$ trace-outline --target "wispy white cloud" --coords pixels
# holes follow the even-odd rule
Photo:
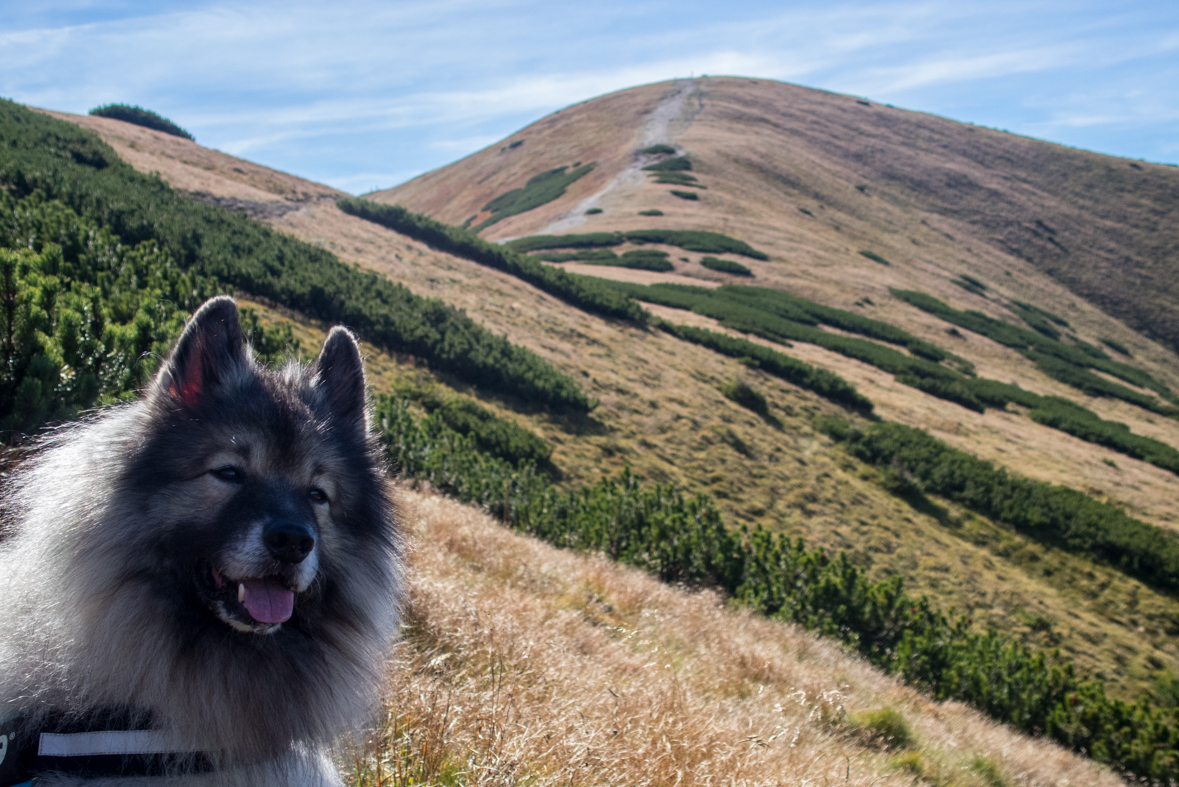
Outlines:
[[[246,4],[130,1],[116,9],[100,9],[87,3],[56,0],[43,11],[22,4],[19,15],[0,9],[0,93],[33,104],[78,112],[109,101],[139,102],[173,118],[207,144],[338,185],[412,174],[488,144],[543,114],[579,100],[631,86],[691,74],[743,74],[794,81],[1007,128],[1054,135],[1062,141],[1122,152],[1104,130],[1118,127],[1119,116],[1154,129],[1147,156],[1175,139],[1173,118],[1159,107],[1179,105],[1173,50],[1179,47],[1179,10],[1147,1],[1013,0],[971,5],[943,0],[847,0],[824,6],[777,0],[751,0],[733,7],[696,0],[599,1],[593,4],[555,4],[538,0],[355,0],[349,3],[269,2]],[[1132,97],[1121,88],[1131,83],[1145,90]]]

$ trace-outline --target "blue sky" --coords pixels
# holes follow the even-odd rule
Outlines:
[[[124,102],[151,108],[189,130],[205,145],[355,193],[391,186],[466,155],[563,106],[637,84],[705,73],[772,78],[855,95],[1106,153],[1169,163],[1179,162],[1179,2],[960,2],[712,2],[644,0],[563,3],[528,0],[469,0],[234,3],[47,0],[35,2],[0,1],[0,96],[42,107],[82,113],[101,103]]]

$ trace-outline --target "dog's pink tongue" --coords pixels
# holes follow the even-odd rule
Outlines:
[[[263,579],[253,579],[242,582],[245,591],[242,602],[253,619],[261,623],[276,624],[284,622],[290,618],[293,612],[294,593],[277,582]]]

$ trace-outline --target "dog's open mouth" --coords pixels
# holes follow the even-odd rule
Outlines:
[[[216,567],[209,563],[203,572],[203,590],[214,613],[230,626],[238,630],[250,633],[271,633],[292,617],[294,607],[294,593],[280,577],[274,576],[236,580],[223,577]]]

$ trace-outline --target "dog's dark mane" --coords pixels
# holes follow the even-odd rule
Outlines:
[[[199,357],[210,350],[181,342],[151,390],[138,402],[108,410],[49,435],[8,484],[10,536],[0,543],[0,592],[6,593],[8,629],[0,638],[0,698],[30,715],[112,706],[141,708],[155,724],[229,763],[263,761],[297,750],[318,749],[366,721],[375,702],[401,599],[401,557],[394,509],[376,445],[365,423],[363,376],[348,371],[359,360],[353,339],[333,333],[316,364],[271,371],[258,367],[242,349],[245,365]],[[331,536],[323,539],[316,579],[298,598],[295,615],[270,635],[247,634],[224,625],[192,598],[193,555],[203,553],[212,513],[180,511],[166,492],[193,472],[201,453],[224,434],[262,435],[267,450],[292,462],[316,460],[330,466],[340,480]],[[235,310],[226,341],[240,343]]]

